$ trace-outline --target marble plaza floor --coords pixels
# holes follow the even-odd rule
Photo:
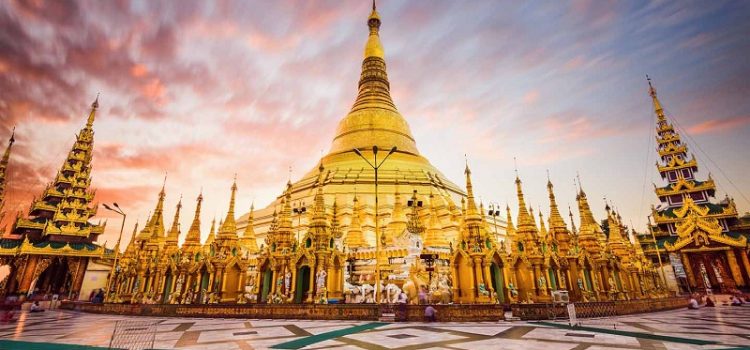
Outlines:
[[[567,322],[534,323],[530,322],[423,323],[389,323],[343,321],[170,318],[124,317],[53,310],[42,313],[22,313],[15,323],[0,323],[0,349],[91,349],[95,347],[108,347],[117,320],[153,321],[157,324],[154,349],[267,349],[271,348],[302,349],[540,349],[548,350],[567,349],[733,349],[750,348],[750,307],[720,307],[695,310],[680,310],[593,320],[583,320],[583,329],[566,329]],[[73,347],[65,344],[86,346]]]

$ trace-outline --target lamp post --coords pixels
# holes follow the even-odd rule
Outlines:
[[[647,215],[648,227],[649,231],[651,235],[655,250],[658,258],[659,266],[659,274],[661,281],[663,284],[663,288],[667,289],[666,280],[666,279],[663,273],[663,265],[660,252],[659,249],[651,224],[651,215],[649,215],[648,217]],[[689,280],[688,282],[688,289],[689,287]]]
[[[495,240],[499,242],[499,235],[497,230],[497,226],[496,219],[500,214],[500,205],[497,203],[490,203],[489,208],[488,215],[492,216],[493,220],[493,224],[495,233]]]
[[[107,284],[105,298],[108,301],[110,301],[110,295],[112,287],[112,282],[114,277],[115,269],[117,265],[119,256],[120,246],[122,236],[126,219],[126,215],[115,201],[113,204],[114,208],[110,207],[106,203],[102,205],[108,210],[112,211],[122,216],[122,220],[121,229],[119,233],[118,239],[115,246],[115,255],[113,264],[111,269],[109,278]]]
[[[383,160],[379,164],[377,158],[378,150],[378,146],[373,146],[372,150],[374,157],[374,162],[371,163],[368,159],[364,157],[360,150],[356,148],[352,150],[365,161],[369,166],[373,168],[375,179],[374,183],[375,191],[375,224],[376,246],[376,259],[375,263],[376,277],[376,293],[375,302],[378,303],[378,299],[380,296],[380,265],[378,260],[380,253],[380,242],[382,234],[379,232],[378,203],[378,170],[388,158],[391,155],[397,151],[397,146],[392,147]]]
[[[301,219],[302,215],[306,212],[306,209],[304,201],[299,201],[293,211],[298,217],[297,236],[297,245],[301,247],[300,237],[301,225]]]

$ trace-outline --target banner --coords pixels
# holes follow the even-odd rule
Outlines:
[[[674,270],[676,276],[679,277],[683,278],[687,278],[687,276],[683,265],[679,255],[675,253],[670,253],[669,256],[670,262]]]

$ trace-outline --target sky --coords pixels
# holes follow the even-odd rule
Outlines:
[[[183,196],[182,232],[189,228],[199,191],[204,193],[202,224],[204,239],[212,217],[225,217],[234,174],[238,181],[237,214],[247,212],[252,202],[263,208],[281,193],[290,175],[293,181],[315,166],[322,153],[327,153],[338,121],[345,116],[355,99],[370,6],[366,1],[22,1],[0,1],[0,139],[6,139],[15,125],[16,141],[11,158],[6,210],[26,212],[30,202],[56,174],[85,120],[92,100],[100,93],[95,132],[93,181],[97,203],[117,202],[128,215],[126,233],[138,219],[142,224],[153,208],[166,174],[166,224],[170,226],[177,201]],[[712,173],[723,199],[725,192],[734,197],[741,212],[750,211],[750,184],[748,154],[750,139],[750,1],[414,1],[380,0],[381,30],[393,100],[410,125],[421,153],[455,183],[462,184],[465,156],[471,166],[475,191],[485,204],[509,205],[516,214],[515,167],[523,181],[528,204],[548,212],[546,185],[548,172],[561,206],[576,205],[573,180],[579,173],[596,217],[604,219],[605,197],[638,229],[644,229],[650,206],[656,202],[652,183],[664,185],[655,168],[654,131],[655,119],[644,75],[651,75],[667,114],[677,122],[700,165],[699,177]],[[110,220],[100,241],[112,246],[120,227],[120,217],[101,209],[95,219]]]

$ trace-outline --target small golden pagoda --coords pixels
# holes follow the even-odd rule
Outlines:
[[[10,274],[0,285],[0,296],[31,293],[40,294],[58,294],[62,297],[74,298],[78,295],[89,260],[93,258],[111,257],[112,252],[96,244],[97,237],[103,233],[105,224],[93,224],[88,221],[96,214],[97,205],[93,203],[95,191],[91,190],[91,161],[93,153],[93,124],[95,120],[99,97],[93,102],[85,127],[76,135],[76,140],[56,176],[46,187],[40,197],[34,199],[26,217],[17,217],[9,234],[0,239],[0,263],[9,265],[11,269]],[[0,163],[0,206],[4,195],[8,161],[11,147],[15,140],[13,135]]]
[[[678,262],[678,271],[683,271],[690,290],[709,290],[726,293],[740,289],[747,290],[750,286],[750,260],[748,256],[750,232],[750,226],[740,220],[734,200],[727,196],[723,201],[715,202],[716,184],[709,173],[707,180],[700,180],[696,177],[698,163],[694,156],[688,157],[688,148],[665,114],[654,87],[648,78],[649,90],[656,116],[657,150],[660,158],[656,165],[661,177],[669,183],[663,187],[654,187],[661,204],[657,207],[652,207],[650,233],[638,237],[647,255],[654,260]]]

